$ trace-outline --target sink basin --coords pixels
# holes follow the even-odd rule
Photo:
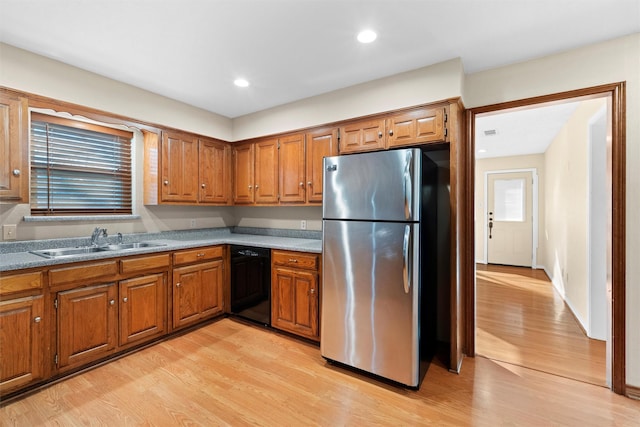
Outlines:
[[[130,249],[141,248],[151,247],[166,246],[166,244],[160,243],[138,242],[134,243],[115,244],[103,246],[98,249],[106,251],[113,251]]]
[[[32,253],[47,258],[57,258],[70,257],[99,252],[112,251],[117,251],[131,249],[162,246],[167,246],[163,243],[135,242],[137,243],[116,244],[97,247],[93,246],[53,249],[30,251]]]
[[[29,251],[34,254],[42,256],[48,258],[57,258],[74,256],[86,254],[90,253],[101,252],[101,248],[95,247],[76,247],[72,248],[68,248],[52,249]]]

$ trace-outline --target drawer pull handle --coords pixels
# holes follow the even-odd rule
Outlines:
[[[40,323],[41,322],[41,318],[42,317],[38,316],[34,318],[34,322],[36,323]]]
[[[291,258],[287,261],[292,263],[296,263],[299,261],[296,259],[291,259]]]
[[[206,255],[203,253],[199,253],[198,252],[197,257],[202,257]]]

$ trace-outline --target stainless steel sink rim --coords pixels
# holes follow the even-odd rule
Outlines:
[[[30,253],[47,258],[56,258],[54,259],[62,258],[75,257],[92,253],[103,252],[114,252],[142,248],[166,246],[166,244],[162,243],[137,242],[133,243],[117,244],[101,246],[91,246],[67,248],[49,249],[30,251]]]

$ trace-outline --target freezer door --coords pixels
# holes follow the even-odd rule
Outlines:
[[[346,364],[416,388],[419,384],[419,306],[419,264],[415,260],[419,255],[418,241],[419,225],[414,223],[361,222],[325,220],[323,226],[323,297],[321,323],[321,354],[326,358]]]
[[[418,221],[420,217],[421,171],[421,152],[418,148],[328,157],[324,159],[324,179],[323,218],[328,219],[377,220],[384,221]]]

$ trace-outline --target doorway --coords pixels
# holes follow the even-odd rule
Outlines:
[[[552,95],[472,109],[467,111],[469,161],[475,168],[476,154],[476,116],[480,114],[493,113],[514,108],[529,108],[546,104],[556,104],[565,102],[570,99],[586,97],[585,99],[606,97],[610,100],[607,115],[611,130],[608,146],[608,175],[610,179],[607,189],[611,202],[607,212],[609,218],[606,233],[610,248],[607,263],[610,272],[611,306],[611,323],[607,329],[611,337],[611,359],[606,363],[611,370],[611,388],[617,393],[624,394],[624,281],[624,231],[625,227],[624,200],[624,179],[625,175],[624,164],[624,83],[616,84]],[[467,354],[476,355],[476,288],[472,282],[466,289],[467,334],[466,339]],[[475,223],[466,226],[471,229],[475,229],[476,241],[476,260],[483,258],[486,253],[482,254],[484,248],[478,246],[478,234],[486,231],[481,220],[476,216]],[[475,264],[468,274],[475,280]],[[469,181],[477,185],[477,179],[471,174]],[[557,265],[546,267],[553,270]],[[539,233],[544,234],[542,228]]]

